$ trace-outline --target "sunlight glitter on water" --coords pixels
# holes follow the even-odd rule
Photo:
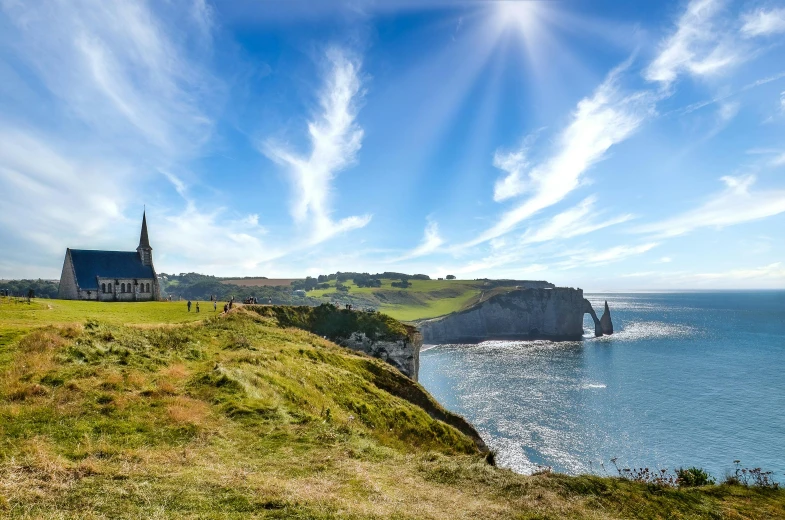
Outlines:
[[[735,459],[785,475],[785,456],[780,449],[785,417],[772,411],[785,408],[785,383],[780,372],[785,363],[785,293],[737,294],[693,294],[621,295],[601,295],[609,300],[616,334],[594,339],[592,321],[585,322],[586,334],[584,341],[489,341],[473,345],[442,345],[422,350],[420,381],[444,406],[466,417],[475,426],[491,448],[496,450],[499,465],[528,474],[543,466],[572,474],[611,468],[610,458],[618,458],[620,466],[675,467],[698,464],[720,478]]]

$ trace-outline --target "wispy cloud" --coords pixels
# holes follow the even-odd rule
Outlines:
[[[658,246],[659,242],[649,242],[644,244],[634,245],[620,245],[601,250],[579,250],[570,253],[569,259],[556,263],[555,266],[560,269],[573,269],[578,267],[599,266],[621,261],[631,257],[645,253]]]
[[[652,110],[656,97],[648,92],[626,92],[619,84],[619,76],[628,64],[624,64],[610,73],[606,79],[591,96],[580,101],[570,123],[558,136],[553,154],[543,161],[529,168],[526,159],[527,150],[523,148],[509,154],[496,156],[494,163],[508,173],[496,184],[496,199],[503,199],[519,194],[531,194],[528,198],[504,214],[495,225],[464,246],[472,246],[488,241],[505,234],[516,228],[521,222],[540,211],[561,201],[580,185],[582,175],[593,165],[604,158],[609,148],[630,137],[640,126]]]
[[[776,8],[768,10],[761,8],[754,11],[746,13],[742,16],[743,25],[741,31],[745,36],[750,37],[766,36],[773,34],[785,32],[785,8]]]
[[[721,179],[726,185],[724,190],[715,194],[697,208],[659,222],[641,226],[636,230],[641,233],[653,234],[658,237],[672,237],[685,234],[699,228],[709,227],[720,228],[769,217],[785,212],[785,190],[751,190],[757,178],[753,174],[735,177],[726,176]]]
[[[2,7],[15,29],[0,39],[17,51],[21,59],[32,68],[54,97],[60,100],[68,114],[75,115],[121,149],[132,147],[138,152],[142,148],[157,161],[190,155],[206,142],[212,133],[213,121],[205,107],[214,106],[210,99],[220,87],[199,63],[200,58],[180,39],[170,38],[172,20],[159,17],[146,2],[106,2],[91,0],[66,3],[46,0],[42,2],[3,2]],[[203,33],[210,33],[210,19],[202,17],[200,22]],[[178,26],[187,31],[189,25],[177,20]]]
[[[118,185],[123,186],[128,180],[129,169],[124,165],[108,161],[68,156],[66,144],[53,145],[48,137],[0,126],[0,190],[4,194],[0,199],[0,223],[5,230],[14,230],[20,233],[20,237],[51,253],[58,253],[66,249],[61,237],[69,236],[76,242],[73,247],[86,245],[85,241],[97,235],[100,244],[108,228],[123,221],[122,206],[116,195]],[[114,172],[113,178],[105,175],[106,169]]]
[[[596,196],[590,196],[577,205],[554,216],[542,226],[529,228],[522,238],[522,243],[534,243],[565,239],[587,234],[601,229],[628,221],[634,217],[630,213],[606,219],[600,219],[601,213],[595,206],[597,200]]]
[[[728,30],[722,27],[722,19],[719,15],[723,12],[724,2],[720,0],[691,0],[685,11],[677,21],[675,31],[661,43],[659,51],[656,57],[643,73],[647,80],[669,85],[683,72],[698,76],[715,74],[738,62],[741,58]]]
[[[0,44],[5,49],[0,64],[26,80],[28,103],[9,106],[0,129],[0,217],[3,231],[35,243],[53,256],[60,256],[66,246],[118,248],[119,228],[132,223],[135,229],[142,204],[156,198],[153,191],[144,191],[156,171],[193,157],[212,136],[213,120],[205,107],[212,106],[220,83],[203,69],[199,55],[193,53],[184,40],[194,32],[193,18],[179,18],[192,4],[172,3],[168,18],[154,11],[146,2],[105,2],[93,0],[66,3],[46,0],[39,2],[0,2],[0,9],[6,20],[0,33]],[[202,32],[211,32],[210,19],[203,19]],[[176,23],[181,37],[173,38],[172,24]],[[128,208],[133,208],[133,218],[124,217]],[[43,113],[31,107],[45,107]]]
[[[262,151],[272,160],[287,167],[295,188],[292,214],[297,222],[310,224],[312,228],[311,243],[317,243],[323,241],[339,233],[365,226],[372,219],[370,215],[348,217],[335,222],[331,216],[330,202],[331,183],[339,171],[355,163],[357,153],[360,149],[363,137],[363,130],[356,122],[359,101],[363,94],[360,76],[360,63],[339,48],[331,48],[327,53],[330,70],[319,97],[321,113],[308,123],[309,136],[312,148],[309,155],[303,156],[290,152],[288,148],[273,140],[265,141]]]
[[[434,252],[440,248],[444,243],[444,239],[440,236],[439,232],[438,223],[434,221],[429,221],[426,226],[423,238],[419,245],[404,255],[394,260],[397,262],[411,259],[423,256]]]
[[[764,288],[768,289],[785,287],[785,264],[779,262],[763,265],[765,266],[729,269],[722,271],[703,272],[685,271],[655,271],[635,272],[618,275],[622,278],[645,278],[648,287],[680,287],[684,289],[705,287],[720,288]]]

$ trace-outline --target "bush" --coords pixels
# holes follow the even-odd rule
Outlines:
[[[676,470],[677,482],[679,486],[688,487],[696,487],[709,485],[713,485],[715,481],[706,471],[701,468],[693,467],[688,468],[680,468]]]
[[[453,280],[457,278],[453,275],[447,275],[446,278],[448,280]]]
[[[399,282],[393,282],[392,281],[391,286],[397,288],[402,288],[404,289],[410,287],[412,284],[405,279],[401,279],[401,281]]]
[[[349,292],[350,288],[350,287],[338,282],[335,287],[337,291],[347,293],[345,292]]]

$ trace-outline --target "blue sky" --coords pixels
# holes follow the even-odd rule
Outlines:
[[[398,0],[337,2],[172,0],[167,2],[40,1],[0,0],[0,278],[59,277],[65,248],[132,250],[137,245],[142,209],[146,205],[157,271],[239,276],[295,277],[346,270],[419,272],[435,276],[529,278],[592,290],[785,287],[785,7],[781,2],[713,0],[647,2]]]

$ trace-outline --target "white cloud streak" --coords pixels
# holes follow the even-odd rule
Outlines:
[[[397,262],[407,260],[427,255],[435,252],[444,244],[444,240],[439,233],[438,223],[434,221],[429,221],[425,227],[423,239],[419,245],[404,255],[392,261]]]
[[[573,269],[579,267],[591,267],[603,265],[621,261],[631,257],[645,253],[658,246],[659,242],[649,242],[644,244],[634,245],[621,245],[601,250],[582,250],[571,252],[569,259],[555,264],[558,269]]]
[[[596,219],[600,212],[594,208],[597,200],[596,196],[590,196],[574,207],[556,215],[545,224],[537,228],[529,228],[522,238],[522,243],[532,243],[566,239],[590,233],[601,229],[628,221],[634,217],[630,214],[622,215],[605,220]]]
[[[61,100],[65,109],[87,123],[106,140],[120,148],[139,150],[159,161],[193,155],[212,134],[213,121],[203,108],[211,106],[210,97],[218,87],[216,81],[206,73],[184,43],[170,38],[171,31],[167,21],[157,16],[145,1],[105,2],[98,0],[81,0],[73,2],[3,2],[2,9],[18,31],[3,38],[37,74],[55,98]],[[201,18],[201,30],[210,33],[209,19]]]
[[[296,222],[311,224],[312,228],[311,243],[321,242],[339,233],[366,226],[371,219],[371,215],[347,217],[336,222],[331,218],[330,201],[331,184],[338,172],[354,164],[363,139],[363,131],[356,122],[359,102],[363,94],[360,76],[360,64],[340,49],[332,48],[326,54],[331,69],[319,97],[321,113],[308,123],[309,136],[312,148],[308,156],[297,155],[273,140],[268,140],[263,144],[262,151],[268,158],[286,167],[295,188],[295,196],[291,210]]]
[[[724,5],[723,0],[693,0],[688,5],[685,11],[676,23],[676,30],[661,43],[659,53],[643,74],[647,80],[667,85],[675,81],[680,73],[685,72],[695,76],[702,76],[716,74],[741,60],[737,47],[728,33],[721,25],[721,16]]]
[[[697,208],[665,220],[640,227],[635,231],[661,237],[672,237],[686,234],[696,229],[708,227],[713,228],[721,228],[773,216],[785,212],[785,190],[750,190],[756,180],[754,174],[736,177],[726,176],[721,179],[726,185],[724,190],[715,194]]]
[[[611,72],[606,79],[591,96],[580,101],[570,123],[557,138],[556,149],[551,157],[525,171],[528,164],[525,159],[527,152],[525,148],[506,155],[497,154],[495,164],[506,171],[507,175],[496,183],[496,200],[504,199],[520,194],[531,194],[528,198],[511,210],[505,213],[495,225],[464,246],[473,246],[501,236],[516,228],[521,222],[540,211],[561,201],[580,185],[582,175],[592,166],[602,159],[612,146],[630,137],[651,113],[656,97],[648,92],[625,93],[618,83],[619,75],[625,68],[626,64]]]
[[[211,107],[218,81],[205,72],[198,55],[191,52],[183,36],[193,34],[192,18],[178,16],[191,9],[191,2],[172,1],[162,12],[155,12],[146,1],[104,2],[99,0],[45,1],[37,2],[0,1],[0,9],[7,20],[0,42],[7,52],[0,57],[2,64],[27,80],[29,103],[9,111],[0,127],[0,229],[5,234],[17,235],[51,259],[60,258],[66,247],[133,249],[134,243],[123,244],[123,237],[137,234],[142,205],[158,198],[145,185],[157,170],[165,172],[172,165],[193,157],[212,135],[213,120],[203,107]],[[211,20],[201,17],[201,35],[211,32]],[[35,106],[46,107],[45,116],[40,118]],[[180,36],[172,39],[174,22]],[[124,216],[130,206],[133,217]]]
[[[743,25],[741,29],[742,34],[748,37],[757,37],[770,35],[785,32],[785,7],[783,8],[776,8],[768,10],[761,8],[743,15],[742,16]]]

